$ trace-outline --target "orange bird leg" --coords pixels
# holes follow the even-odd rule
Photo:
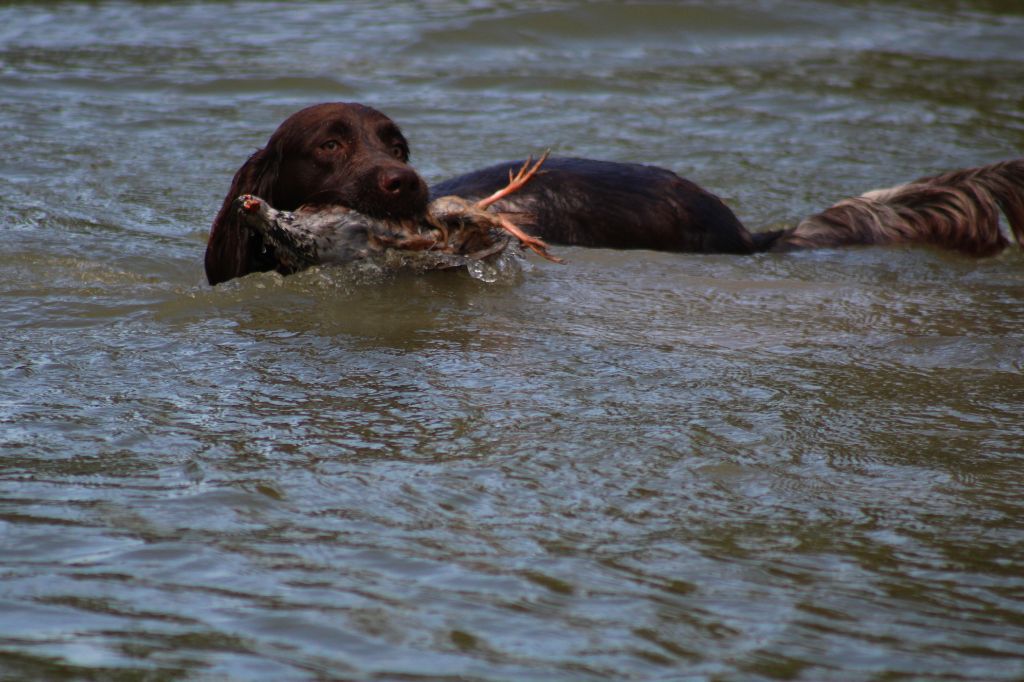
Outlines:
[[[547,260],[557,263],[564,263],[563,259],[559,258],[548,253],[548,245],[542,240],[527,234],[521,230],[510,221],[502,216],[495,216],[501,227],[503,229],[518,239],[520,243]]]
[[[476,207],[482,210],[487,208],[494,203],[520,189],[537,173],[541,166],[549,156],[550,150],[548,150],[534,163],[531,155],[515,175],[510,168],[509,173],[509,184],[504,188],[494,193],[488,197],[476,202]]]

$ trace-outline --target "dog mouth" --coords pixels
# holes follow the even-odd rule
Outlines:
[[[325,188],[309,196],[303,204],[311,206],[342,206],[371,218],[386,220],[401,220],[413,218],[420,218],[426,215],[428,207],[428,194],[425,184],[412,191],[404,191],[400,195],[388,196],[372,187],[362,187],[355,190],[340,188]]]

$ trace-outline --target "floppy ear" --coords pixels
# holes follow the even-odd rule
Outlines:
[[[262,237],[241,223],[234,207],[234,201],[240,194],[253,194],[262,198],[273,206],[273,190],[277,180],[280,156],[270,144],[255,152],[235,174],[232,184],[212,225],[205,255],[205,268],[208,280],[211,285],[253,272],[271,270],[278,266],[272,253],[265,252]]]

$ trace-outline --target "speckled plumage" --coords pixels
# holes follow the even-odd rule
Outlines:
[[[512,239],[498,224],[499,217],[456,197],[443,197],[431,202],[426,215],[417,220],[392,221],[372,218],[341,206],[309,206],[293,211],[278,211],[254,195],[241,195],[235,203],[243,221],[261,234],[278,259],[289,271],[294,272],[316,265],[350,263],[390,249],[411,252],[417,265],[424,269],[443,269],[459,267],[473,260],[487,259],[503,252]]]

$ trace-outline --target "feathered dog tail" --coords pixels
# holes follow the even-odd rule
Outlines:
[[[1024,159],[1017,159],[975,168],[945,173],[888,189],[870,191],[858,197],[842,200],[826,210],[806,218],[795,227],[776,232],[763,233],[757,242],[763,249],[774,251],[876,244],[924,243],[977,256],[987,256],[1000,253],[1010,242],[1000,229],[1000,210],[1007,220],[1013,240],[1024,247]]]

